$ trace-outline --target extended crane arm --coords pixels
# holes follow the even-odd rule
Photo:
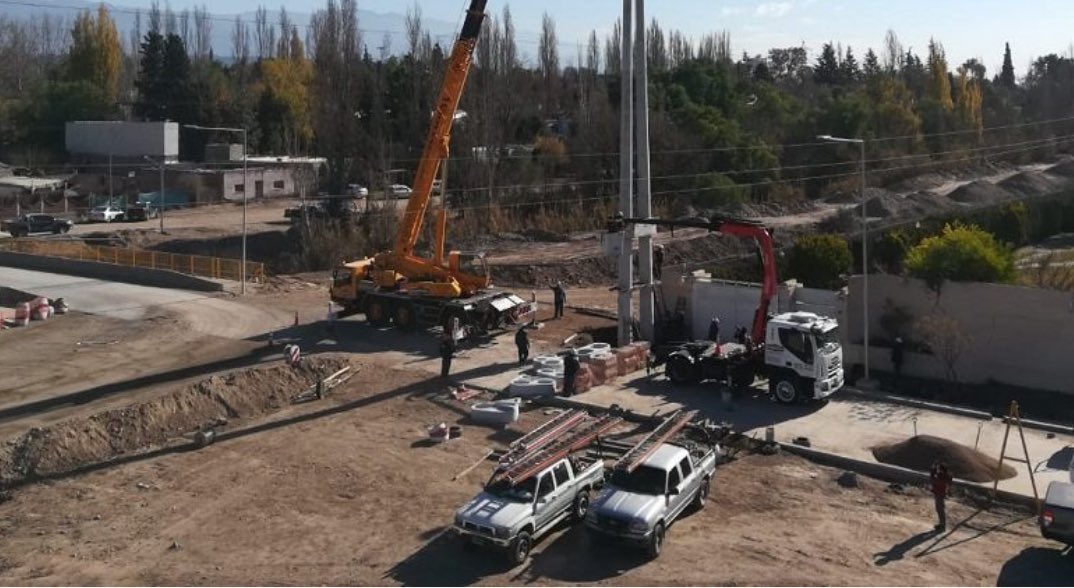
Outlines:
[[[401,257],[410,257],[418,240],[431,196],[433,185],[442,160],[447,155],[452,125],[470,67],[474,51],[485,15],[486,0],[471,0],[461,32],[453,47],[419,165],[415,177],[412,193],[396,238],[394,254]]]
[[[675,228],[699,228],[744,238],[754,238],[760,251],[763,273],[763,277],[760,302],[756,310],[752,327],[752,339],[759,344],[764,342],[768,311],[771,300],[777,293],[777,268],[773,240],[767,228],[759,222],[746,219],[716,216],[710,218],[670,219],[646,218],[628,218],[617,215],[608,222],[608,232],[620,233],[627,224],[643,224]]]

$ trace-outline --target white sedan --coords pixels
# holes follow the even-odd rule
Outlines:
[[[99,206],[90,210],[88,214],[88,220],[95,222],[111,222],[115,220],[121,220],[124,214],[123,210],[110,205]]]
[[[412,192],[411,188],[405,185],[399,184],[392,184],[389,188],[389,194],[396,199],[404,199],[409,198]]]

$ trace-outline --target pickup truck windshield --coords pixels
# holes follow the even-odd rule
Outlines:
[[[611,484],[621,489],[629,492],[652,495],[663,495],[665,491],[666,472],[650,466],[641,465],[632,472],[616,471],[612,474]]]
[[[536,487],[536,477],[531,477],[518,484],[512,484],[506,480],[499,480],[486,486],[485,491],[499,498],[517,502],[523,502],[527,503],[532,501]]]

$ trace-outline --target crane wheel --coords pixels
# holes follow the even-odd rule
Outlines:
[[[416,325],[414,310],[411,304],[403,303],[404,304],[399,304],[395,307],[394,316],[395,325],[402,329],[413,329]]]
[[[381,300],[370,300],[367,305],[366,312],[366,316],[367,320],[371,325],[379,327],[386,326],[390,323],[391,319],[389,312],[389,308],[387,303]]]

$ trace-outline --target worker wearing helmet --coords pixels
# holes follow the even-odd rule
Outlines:
[[[564,396],[574,396],[576,388],[576,379],[581,366],[575,349],[571,349],[564,359],[564,379],[563,392]]]

